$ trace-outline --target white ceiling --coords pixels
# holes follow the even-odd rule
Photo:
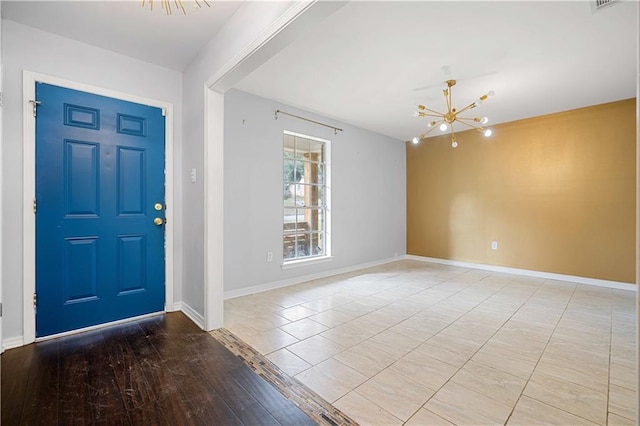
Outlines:
[[[149,6],[149,0],[143,8],[141,0],[112,0],[56,1],[2,0],[2,17],[26,25],[156,64],[169,68],[182,71],[205,45],[242,4],[238,1],[225,1],[207,0],[211,7],[207,7],[202,0],[198,1],[203,7],[197,8],[194,0],[184,0],[186,15],[175,9],[175,3],[171,0],[172,14],[168,16],[161,6],[161,0],[153,1],[153,11]]]
[[[311,28],[235,86],[241,90],[292,105],[406,141],[426,130],[426,120],[412,117],[413,106],[419,103],[442,112],[445,108],[440,89],[446,79],[459,80],[453,91],[454,106],[460,108],[490,90],[495,90],[496,96],[474,111],[497,123],[629,98],[636,97],[638,41],[638,1],[620,1],[593,14],[590,1],[563,1],[474,1],[350,2],[315,27]],[[194,9],[192,0],[184,0],[190,6],[187,15],[174,11],[173,16],[166,16],[156,0],[153,12],[141,6],[141,0],[121,1],[2,1],[2,17],[176,70],[184,70],[199,51],[242,4],[238,1],[210,0],[211,8]]]
[[[590,1],[556,2],[467,2],[447,1],[391,2],[351,2],[327,18],[325,22],[309,31],[267,62],[237,85],[242,90],[309,110],[403,140],[408,140],[426,130],[427,119],[411,117],[416,105],[421,103],[438,111],[446,110],[441,88],[444,81],[450,78],[459,80],[453,91],[453,104],[459,109],[493,89],[496,95],[473,112],[491,118],[490,123],[498,123],[591,105],[635,97],[636,91],[638,43],[638,5],[636,1],[615,4],[592,14]]]

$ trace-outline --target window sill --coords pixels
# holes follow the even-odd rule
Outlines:
[[[333,256],[319,256],[321,257],[316,257],[305,259],[296,260],[285,262],[281,265],[283,270],[295,268],[305,266],[323,263],[331,261],[333,258]]]

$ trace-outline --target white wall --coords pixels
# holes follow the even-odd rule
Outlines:
[[[2,302],[3,275],[2,270],[2,244],[3,240],[2,229],[2,211],[3,207],[2,196],[2,187],[3,189],[2,180],[2,173],[0,170],[0,306]],[[2,50],[2,21],[0,18],[0,93],[3,89],[2,65],[3,61]],[[3,109],[0,105],[0,168],[2,165],[3,151],[2,120],[3,116],[2,111]],[[2,353],[4,347],[2,344],[3,339],[2,326],[2,317],[0,314],[0,353]],[[0,0],[0,17],[1,15],[2,2]]]
[[[400,141],[237,90],[225,93],[224,148],[224,293],[267,283],[271,283],[385,259],[406,253],[406,197],[405,144]],[[282,176],[283,134],[285,130],[330,140],[331,144],[332,250],[333,259],[329,262],[282,270]],[[279,109],[345,129],[335,135],[333,129],[283,115],[275,121],[274,112]],[[266,251],[273,251],[274,261],[266,262]]]
[[[2,274],[4,311],[3,324],[3,339],[9,339],[23,334],[22,309],[23,303],[22,270],[22,122],[22,71],[26,70],[113,90],[172,103],[174,107],[174,156],[175,186],[174,199],[175,204],[174,277],[174,301],[182,300],[182,129],[182,77],[181,73],[25,26],[8,20],[2,20],[2,35],[4,71],[4,113],[2,178],[5,183],[2,188],[3,268]]]
[[[204,217],[205,202],[204,185],[204,123],[205,89],[208,79],[224,68],[229,63],[235,64],[239,55],[247,55],[246,49],[276,22],[291,6],[291,2],[248,2],[241,7],[200,53],[184,72],[183,87],[184,129],[184,151],[183,168],[186,174],[194,167],[199,177],[195,183],[185,180],[183,196],[184,206],[184,251],[183,302],[199,314],[204,315],[205,279],[204,236],[205,232]]]

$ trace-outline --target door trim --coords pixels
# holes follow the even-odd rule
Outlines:
[[[167,221],[165,227],[165,311],[174,311],[174,225],[174,200],[173,139],[174,119],[173,104],[166,102],[72,81],[24,70],[23,77],[23,267],[23,344],[29,344],[35,341],[36,326],[33,299],[36,287],[35,272],[35,249],[36,245],[35,224],[35,216],[33,212],[33,200],[35,196],[35,121],[32,104],[28,101],[35,99],[35,83],[40,82],[67,88],[165,109],[165,202],[167,206],[165,213]]]

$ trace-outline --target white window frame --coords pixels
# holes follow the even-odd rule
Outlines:
[[[325,181],[325,203],[326,207],[325,214],[325,249],[323,255],[305,257],[303,258],[283,259],[282,269],[286,269],[313,264],[326,262],[332,260],[331,249],[331,157],[331,141],[329,140],[295,132],[283,130],[283,145],[285,135],[303,138],[323,143],[325,157],[324,161],[325,165],[324,175]],[[282,219],[282,226],[284,223],[284,197],[281,204],[283,210]],[[284,145],[281,157],[284,165]],[[280,174],[284,177],[284,172]],[[282,183],[284,182],[284,178],[282,177]]]

